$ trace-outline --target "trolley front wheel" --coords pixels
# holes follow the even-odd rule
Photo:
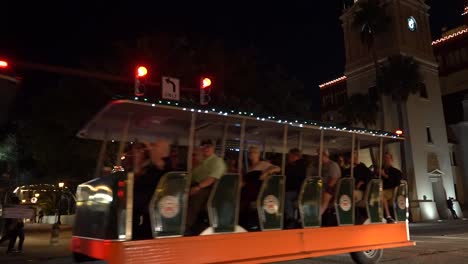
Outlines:
[[[350,253],[351,257],[355,263],[362,264],[371,264],[378,263],[381,258],[383,255],[383,249],[376,249],[374,250],[370,250],[358,252],[354,252]]]

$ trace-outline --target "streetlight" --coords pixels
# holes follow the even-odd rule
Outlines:
[[[35,196],[37,198],[41,195],[39,193],[35,193],[34,197]]]
[[[59,182],[58,185],[60,189],[59,192],[58,208],[57,212],[58,216],[56,224],[57,223],[59,226],[61,223],[61,219],[60,221],[61,215],[61,211],[60,213],[61,205],[61,200],[63,192],[64,182]]]

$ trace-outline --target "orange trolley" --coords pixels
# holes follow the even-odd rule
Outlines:
[[[356,263],[376,263],[381,257],[385,248],[412,246],[408,229],[408,187],[404,181],[394,190],[393,212],[397,223],[387,224],[383,218],[382,207],[382,179],[371,179],[362,198],[358,201],[355,195],[353,174],[338,181],[332,207],[335,211],[338,225],[330,227],[321,227],[320,204],[322,189],[322,164],[315,154],[327,149],[337,153],[357,151],[365,158],[381,165],[383,148],[391,149],[398,147],[403,138],[393,133],[346,127],[309,121],[286,120],[266,115],[258,116],[254,113],[210,108],[204,109],[180,106],[178,102],[160,101],[152,103],[141,97],[136,97],[130,100],[113,100],[103,109],[78,133],[79,137],[104,141],[95,179],[79,185],[77,192],[77,209],[71,249],[77,262],[98,259],[113,263],[267,263],[346,253],[350,253]],[[196,142],[201,138],[214,138],[219,145],[218,152],[223,157],[229,152],[238,158],[238,172],[243,168],[245,146],[253,144],[263,146],[263,152],[281,157],[282,173],[268,178],[263,183],[256,202],[252,207],[258,215],[259,223],[258,232],[248,232],[238,225],[240,191],[242,183],[240,175],[236,173],[228,173],[215,183],[207,205],[208,227],[200,236],[184,237],[184,231],[193,155]],[[132,221],[133,193],[133,173],[119,166],[125,157],[124,146],[135,141],[151,141],[163,137],[169,139],[187,151],[186,171],[167,173],[159,182],[149,208],[153,240],[132,240]],[[297,210],[302,228],[285,230],[283,220],[285,187],[284,168],[288,147],[297,147],[317,161],[308,174],[299,191]],[[110,175],[100,176],[104,153],[111,143],[118,144],[115,167]]]

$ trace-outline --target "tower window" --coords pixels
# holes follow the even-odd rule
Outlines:
[[[428,98],[427,88],[426,85],[424,83],[420,83],[419,86],[419,93],[421,98],[429,99]]]
[[[461,51],[462,59],[463,63],[468,62],[468,56],[467,51],[468,49],[466,48],[465,48],[461,49]]]
[[[457,160],[456,162],[455,152],[453,151],[450,152],[450,157],[451,165],[453,166],[457,166]]]
[[[375,101],[377,101],[379,99],[377,94],[377,90],[376,86],[375,86],[368,88],[368,93],[370,100]]]
[[[433,141],[431,133],[430,127],[426,127],[426,131],[427,143],[429,144],[433,144]]]

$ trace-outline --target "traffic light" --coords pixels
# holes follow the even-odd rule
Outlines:
[[[14,79],[18,79],[19,78],[15,77],[15,73],[13,70],[13,68],[11,62],[3,58],[0,58],[0,74],[4,76],[4,77],[7,76]]]
[[[212,86],[212,82],[210,78],[202,77],[200,80],[200,104],[203,105],[207,105],[211,99],[210,94],[210,93]]]
[[[136,69],[135,83],[134,88],[134,92],[136,96],[143,96],[145,93],[145,87],[147,79],[148,71],[146,67],[144,66],[138,66]]]
[[[7,61],[3,60],[0,60],[0,67],[1,69],[5,69],[8,68],[9,65]]]

